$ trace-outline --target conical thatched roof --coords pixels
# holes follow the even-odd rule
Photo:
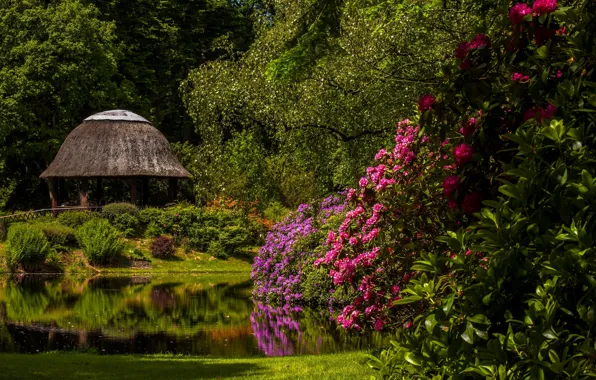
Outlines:
[[[187,178],[191,175],[178,161],[172,153],[168,142],[164,135],[148,121],[140,116],[128,111],[114,110],[96,114],[88,118],[68,135],[55,158],[48,168],[41,174],[41,178],[105,177],[133,177],[138,176],[180,178]]]

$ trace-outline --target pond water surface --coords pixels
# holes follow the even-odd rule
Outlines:
[[[235,275],[187,275],[171,274],[166,276],[85,277],[30,275],[14,276],[0,276],[0,352],[37,353],[47,351],[85,351],[103,354],[138,354],[170,353],[191,355],[238,356],[273,356],[328,353],[380,347],[387,344],[388,338],[375,333],[365,336],[348,334],[333,323],[326,312],[307,309],[272,308],[266,305],[256,304],[250,299],[251,283],[247,277]]]

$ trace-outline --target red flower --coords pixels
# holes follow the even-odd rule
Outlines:
[[[442,185],[443,187],[443,194],[447,196],[451,194],[456,191],[461,181],[459,177],[454,175],[452,175],[445,178]]]
[[[555,34],[560,36],[563,35],[567,35],[568,33],[567,27],[563,26],[556,30]]]
[[[448,207],[453,210],[455,210],[458,206],[457,202],[455,200],[449,199],[448,202]]]
[[[524,3],[518,3],[511,8],[509,12],[509,18],[512,25],[515,25],[523,23],[523,19],[528,13],[529,15],[532,11],[530,7],[529,7]]]
[[[477,119],[472,117],[466,123],[461,129],[460,127],[460,133],[465,137],[467,137],[473,133],[477,128]]]
[[[557,4],[556,0],[536,0],[533,5],[533,9],[535,16],[539,16],[543,14],[548,14],[554,12],[557,8]]]
[[[418,106],[419,111],[422,112],[433,109],[432,108],[432,107],[435,103],[436,98],[432,95],[428,94],[425,94],[419,99]]]
[[[512,75],[511,80],[514,82],[519,82],[517,81],[524,82],[528,82],[530,78],[529,77],[528,75],[524,75],[523,73],[516,72]]]
[[[474,152],[473,148],[465,144],[461,144],[456,147],[455,148],[454,153],[455,161],[457,165],[457,166],[461,166],[470,161]]]
[[[463,212],[469,214],[474,213],[480,211],[482,198],[482,194],[478,192],[474,192],[470,194],[466,194],[462,203],[462,208]]]
[[[409,321],[403,324],[404,329],[405,328],[408,329],[412,328],[413,324],[411,321]]]

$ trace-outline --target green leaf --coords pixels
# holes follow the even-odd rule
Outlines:
[[[464,341],[470,344],[473,344],[474,340],[474,329],[472,324],[468,322],[468,323],[464,332],[461,336]]]
[[[448,316],[450,313],[454,302],[455,296],[456,295],[452,293],[448,295],[443,299],[443,303],[442,308],[444,313]]]
[[[404,359],[413,365],[417,366],[421,366],[421,361],[414,353],[410,352],[409,352],[405,354]]]
[[[400,305],[412,303],[417,302],[423,299],[423,297],[414,295],[413,295],[398,300],[393,302],[393,305]]]
[[[548,58],[548,50],[547,45],[544,45],[535,50],[534,57],[538,58],[539,59],[544,60]]]

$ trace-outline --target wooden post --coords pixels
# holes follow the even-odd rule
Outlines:
[[[87,178],[83,178],[80,182],[80,206],[83,207],[88,207],[89,205],[88,199],[89,185],[89,181]]]
[[[59,182],[56,178],[51,178],[48,180],[48,184],[51,202],[52,214],[55,218],[58,214],[58,210],[57,209],[59,206],[59,185],[58,187]]]
[[[131,203],[135,205],[136,205],[137,199],[137,186],[136,179],[134,178],[130,180],[131,196]]]
[[[178,189],[177,178],[169,178],[168,181],[168,198],[169,202],[171,202],[175,201],[177,197]]]
[[[101,177],[98,177],[96,181],[96,192],[97,206],[101,206],[102,205],[103,191],[103,182]]]
[[[143,194],[142,204],[143,206],[147,206],[149,202],[149,178],[147,177],[143,177],[142,182],[142,196]]]
[[[69,199],[68,190],[66,186],[65,179],[61,177],[58,181],[59,197],[60,202],[68,202]]]

